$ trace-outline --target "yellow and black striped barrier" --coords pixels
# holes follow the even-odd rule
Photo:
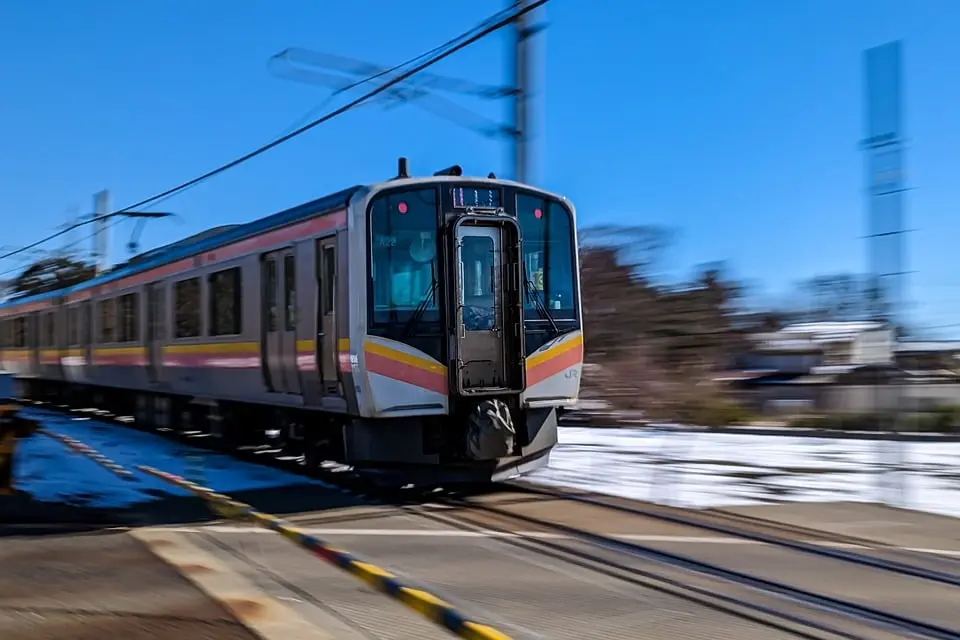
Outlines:
[[[138,470],[185,489],[207,501],[211,508],[225,518],[248,520],[279,533],[289,540],[310,551],[324,560],[354,575],[373,588],[401,602],[410,608],[462,638],[473,640],[510,640],[510,637],[488,626],[471,620],[453,608],[450,604],[423,590],[403,585],[396,576],[378,567],[361,561],[350,554],[334,547],[274,516],[259,512],[249,505],[234,500],[229,497],[175,475],[166,473],[147,466],[138,466]]]
[[[59,441],[71,450],[86,456],[93,461],[124,480],[131,481],[136,480],[136,476],[130,471],[124,468],[111,460],[94,449],[73,438],[60,433],[41,428],[37,432]]]
[[[20,408],[18,404],[8,403],[0,404],[0,495],[11,495],[17,492],[13,478],[14,460],[18,441],[33,434],[36,429],[36,423],[17,414]]]

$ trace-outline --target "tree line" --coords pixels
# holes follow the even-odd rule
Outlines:
[[[788,301],[764,305],[748,302],[749,285],[732,277],[725,263],[701,264],[687,280],[663,283],[657,276],[661,260],[671,243],[668,231],[650,226],[607,226],[582,229],[580,257],[586,368],[583,377],[585,395],[597,394],[618,408],[641,410],[652,418],[701,423],[724,422],[740,411],[721,378],[735,366],[736,356],[749,348],[750,335],[776,330],[795,322],[846,321],[882,318],[886,313],[879,287],[869,278],[856,274],[820,275],[796,284]]]

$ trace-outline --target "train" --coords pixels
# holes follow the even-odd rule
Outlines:
[[[136,427],[199,439],[225,451],[268,449],[295,458],[310,468],[332,460],[360,469],[392,469],[429,478],[490,481],[522,475],[545,465],[557,441],[557,412],[578,398],[583,358],[583,340],[576,213],[569,199],[510,179],[465,176],[458,165],[422,177],[410,176],[406,158],[399,158],[396,176],[375,184],[357,185],[250,222],[217,227],[142,254],[77,285],[9,300],[0,306],[0,362],[14,376],[21,397],[79,407],[93,407],[131,418]]]

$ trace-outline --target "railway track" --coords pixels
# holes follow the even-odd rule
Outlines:
[[[546,490],[524,482],[505,483],[535,495],[558,497],[583,504],[597,506],[619,512],[697,528],[750,541],[787,548],[819,556],[825,556],[849,563],[878,568],[931,581],[960,587],[960,558],[935,553],[914,551],[879,541],[785,523],[748,515],[713,509],[697,511],[655,504],[638,505],[635,501],[606,496],[602,497],[574,490]]]
[[[441,491],[428,488],[398,489],[397,477],[360,474],[347,469],[306,469],[296,460],[247,451],[236,456],[322,479],[353,493],[402,507],[418,516],[460,528],[499,533],[504,543],[518,546],[613,577],[638,587],[654,589],[803,638],[960,638],[952,611],[928,612],[920,619],[906,612],[879,608],[869,600],[815,584],[803,576],[786,578],[768,570],[730,566],[728,562],[703,557],[702,550],[689,554],[611,536],[596,526],[583,526],[584,519],[604,523],[613,514],[638,521],[653,521],[701,534],[705,531],[754,543],[792,556],[799,567],[815,562],[828,574],[842,565],[857,573],[857,580],[865,585],[885,584],[889,592],[911,593],[917,582],[926,583],[924,589],[938,591],[935,600],[956,599],[960,575],[946,570],[960,565],[955,559],[907,551],[875,541],[720,511],[695,512],[657,505],[638,505],[630,501],[573,491],[545,490],[520,481],[481,488],[462,487]],[[94,418],[130,427],[130,419],[97,412]],[[39,405],[56,416],[71,409]],[[186,439],[189,444],[203,447],[203,440]]]
[[[601,533],[603,526],[573,526],[572,521],[592,517],[568,506],[560,511],[567,515],[542,517],[530,514],[544,505],[530,502],[528,493],[501,494],[479,498],[445,497],[437,502],[445,508],[439,511],[431,510],[430,505],[408,506],[407,510],[427,519],[457,527],[497,533],[504,543],[537,550],[547,556],[576,564],[635,585],[651,588],[806,638],[896,638],[909,637],[951,639],[960,638],[958,627],[946,619],[921,619],[905,612],[879,608],[869,602],[871,597],[849,597],[802,579],[788,579],[775,575],[779,570],[746,570],[702,557],[701,551],[682,553]],[[874,571],[873,584],[886,580],[886,589],[909,588],[914,577],[871,567],[865,571]],[[957,594],[950,585],[937,585],[939,602],[948,604]],[[951,607],[944,607],[941,618],[951,618]]]

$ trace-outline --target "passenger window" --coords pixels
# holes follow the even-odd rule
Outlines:
[[[54,313],[47,313],[43,315],[42,328],[42,338],[40,347],[52,347],[56,345],[55,336],[55,330]]]
[[[210,318],[210,336],[235,335],[242,333],[242,302],[241,297],[242,287],[241,268],[236,267],[214,273],[209,276]]]
[[[135,342],[138,340],[139,316],[139,294],[135,293],[131,293],[118,297],[119,326],[118,342]]]
[[[116,320],[116,308],[114,299],[102,300],[97,302],[99,321],[99,343],[108,343],[114,340]]]
[[[92,304],[88,301],[82,303],[81,323],[82,321],[81,339],[84,346],[90,345],[92,343],[94,322],[93,324]]]
[[[80,329],[79,325],[80,317],[80,311],[78,306],[73,306],[68,309],[67,315],[68,329],[68,344],[72,346],[79,344]]]
[[[196,277],[176,283],[174,292],[175,302],[175,339],[197,337],[201,335],[201,322],[202,324],[200,301],[200,279]]]
[[[148,318],[152,328],[152,339],[160,341],[165,340],[165,327],[167,318],[165,312],[165,288],[162,283],[158,283],[151,286],[149,295],[151,300],[152,308],[150,312],[152,317]]]

